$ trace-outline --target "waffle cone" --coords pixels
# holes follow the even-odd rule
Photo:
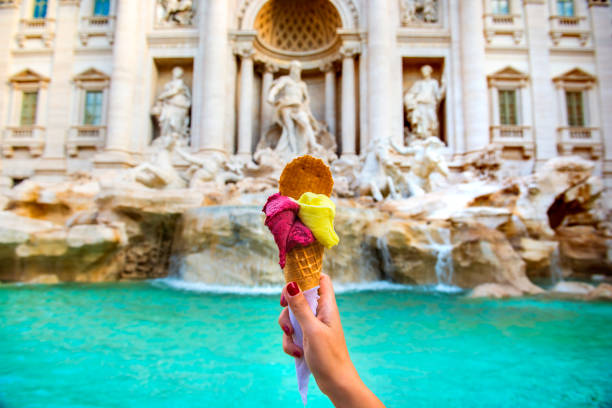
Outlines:
[[[297,247],[291,250],[287,255],[286,264],[284,270],[285,279],[286,283],[292,282],[296,282],[302,291],[304,291],[319,286],[320,274],[321,275],[324,247],[316,241],[305,247]]]
[[[304,192],[309,192],[331,196],[333,185],[333,179],[329,167],[321,160],[309,155],[305,155],[296,158],[286,165],[279,179],[279,186],[280,194],[298,200]],[[297,247],[288,252],[284,272],[286,282],[297,282],[302,292],[319,285],[322,266],[324,247],[316,241],[305,247]]]

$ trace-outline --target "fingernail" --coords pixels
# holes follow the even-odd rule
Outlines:
[[[283,326],[282,328],[286,335],[290,336],[291,334],[290,330],[288,326]]]
[[[287,290],[290,296],[294,296],[298,294],[299,292],[299,288],[296,282],[290,282],[287,286]]]
[[[301,354],[299,350],[298,352],[297,350],[293,352],[293,356],[296,358],[301,358]]]
[[[287,307],[288,305],[288,304],[283,294],[282,295],[281,293],[280,304],[283,307]]]

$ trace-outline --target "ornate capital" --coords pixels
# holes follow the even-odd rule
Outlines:
[[[334,65],[332,61],[328,61],[323,63],[319,66],[320,71],[325,73],[330,71],[334,71],[335,69]]]
[[[271,62],[267,62],[263,64],[264,72],[274,73],[278,72],[279,68],[278,64],[276,64]]]
[[[360,53],[360,45],[357,43],[349,43],[347,44],[343,44],[340,49],[339,51],[340,55],[344,58],[352,58],[356,55]]]
[[[252,44],[253,43],[239,42],[234,45],[233,53],[237,55],[242,58],[250,58],[254,55],[255,51]]]

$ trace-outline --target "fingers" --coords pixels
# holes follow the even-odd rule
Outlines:
[[[296,283],[295,282],[291,282],[283,288],[282,293],[302,329],[306,332],[310,331],[320,323],[314,315],[306,299]]]
[[[303,356],[303,352],[298,346],[294,344],[292,339],[289,335],[283,334],[283,349],[285,353],[289,355],[294,357],[299,358]]]
[[[287,336],[291,336],[293,333],[293,329],[289,316],[288,308],[285,308],[280,314],[278,320],[279,325],[283,331]]]

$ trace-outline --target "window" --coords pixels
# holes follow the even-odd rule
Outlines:
[[[88,125],[96,125],[96,126],[101,124],[102,110],[103,92],[98,90],[94,91],[86,91],[85,96],[84,117],[83,124]]]
[[[574,16],[574,1],[572,0],[557,0],[557,12],[559,16],[570,17]]]
[[[499,90],[499,103],[500,125],[518,125],[517,115],[516,90]]]
[[[110,0],[95,0],[94,2],[94,6],[93,15],[96,16],[107,16],[109,15],[110,7]]]
[[[36,19],[42,19],[46,18],[47,10],[47,5],[48,1],[46,0],[34,0],[33,18]]]
[[[571,127],[581,127],[585,126],[585,121],[583,99],[583,92],[579,91],[566,91],[566,99],[567,111],[568,125]]]
[[[510,11],[509,6],[509,0],[491,0],[492,13],[496,15],[508,15]]]
[[[20,125],[24,126],[33,125],[36,123],[36,114],[37,106],[38,92],[23,92],[22,97],[21,112],[20,121]]]

